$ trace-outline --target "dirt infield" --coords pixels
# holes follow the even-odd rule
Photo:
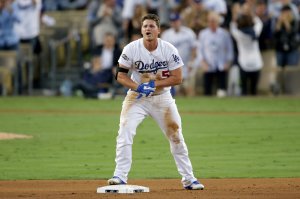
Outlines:
[[[0,132],[0,140],[5,140],[20,139],[29,139],[33,137],[31,136],[19,134],[10,133]]]
[[[241,198],[270,199],[268,198],[293,199],[300,198],[300,178],[276,178],[272,179],[203,179],[202,182],[205,186],[205,190],[190,191],[182,189],[179,179],[143,180],[130,180],[128,184],[132,184],[150,187],[150,193],[120,194],[110,193],[98,194],[96,192],[97,187],[106,186],[106,181],[102,180],[46,180],[0,181],[0,198],[3,199],[59,199],[111,199],[164,199],[178,199],[215,198]]]

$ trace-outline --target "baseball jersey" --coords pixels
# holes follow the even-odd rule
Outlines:
[[[170,43],[165,41],[158,38],[158,45],[156,49],[151,52],[147,50],[144,46],[143,42],[143,38],[137,40],[132,42],[125,46],[121,55],[118,61],[120,65],[127,68],[131,70],[131,79],[138,84],[151,81],[149,80],[158,80],[168,78],[171,71],[183,66],[182,60],[176,48]],[[161,88],[156,88],[155,94],[160,94],[170,90],[171,87],[165,87]]]

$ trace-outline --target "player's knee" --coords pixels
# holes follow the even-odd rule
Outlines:
[[[179,144],[181,141],[178,135],[178,133],[175,133],[173,134],[168,137],[170,141],[176,144]]]
[[[128,129],[121,128],[118,133],[117,142],[118,144],[123,145],[131,145],[133,144],[133,140],[136,133],[135,132],[135,131]]]

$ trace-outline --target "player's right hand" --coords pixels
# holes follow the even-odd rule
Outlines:
[[[136,92],[140,93],[139,94],[136,99],[139,99],[144,96],[148,97],[152,95],[154,93],[155,89],[155,81],[153,80],[148,81],[150,82],[143,83],[139,85],[136,91]]]

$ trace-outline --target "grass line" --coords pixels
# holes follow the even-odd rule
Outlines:
[[[98,110],[80,110],[58,109],[54,109],[56,110],[48,109],[39,110],[31,109],[0,109],[0,113],[7,114],[25,114],[23,113],[30,114],[120,114],[120,111]],[[190,115],[274,115],[285,116],[283,115],[290,116],[300,116],[300,112],[282,111],[237,111],[239,112],[233,111],[180,111],[181,114]]]

